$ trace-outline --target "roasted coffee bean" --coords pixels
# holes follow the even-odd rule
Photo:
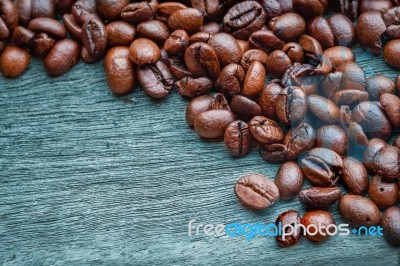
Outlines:
[[[218,33],[222,31],[222,26],[219,24],[215,22],[210,22],[208,23],[203,25],[200,29],[200,31],[209,33],[210,34],[214,34]]]
[[[50,37],[45,33],[39,33],[41,34],[36,34],[33,40],[32,51],[33,54],[40,57],[45,55],[51,50],[55,43],[55,40]]]
[[[151,64],[157,62],[160,58],[160,50],[156,44],[152,41],[148,39],[142,38],[138,38],[140,39],[137,39],[131,44],[130,49],[130,59],[136,64],[140,66],[147,64]]]
[[[101,20],[97,16],[92,16],[86,20],[82,28],[82,42],[84,46],[90,54],[94,56],[99,55],[104,53],[107,45],[107,41],[108,37],[105,27]]]
[[[281,84],[285,86],[285,87],[290,86],[295,86],[299,87],[304,90],[304,92],[308,95],[316,94],[318,89],[318,85],[323,76],[318,74],[314,73],[315,67],[308,64],[304,64],[294,63],[291,67],[287,69],[281,80]]]
[[[339,106],[346,105],[350,106],[354,106],[359,103],[362,102],[367,101],[369,100],[369,96],[368,92],[355,89],[347,89],[336,92],[331,99],[335,103]]]
[[[267,22],[271,20],[272,18],[281,16],[283,14],[293,11],[293,5],[292,0],[263,0],[261,2],[267,15]]]
[[[96,0],[97,14],[105,21],[111,21],[119,19],[122,11],[130,2],[129,0]]]
[[[136,32],[136,31],[135,27],[128,23],[121,21],[116,21],[111,23],[110,23],[105,27],[108,37],[108,45],[111,46],[128,46],[133,42]]]
[[[300,202],[305,205],[309,208],[314,209],[328,209],[334,202],[338,201],[341,197],[341,190],[337,187],[312,187],[301,190],[298,196]]]
[[[261,114],[261,109],[259,105],[255,102],[246,97],[239,95],[235,95],[232,99],[230,105],[232,112],[238,117],[243,120],[247,121]]]
[[[314,115],[321,120],[326,123],[334,124],[338,122],[340,113],[339,109],[336,104],[332,101],[328,99],[318,95],[310,95],[309,97],[308,95],[309,108]]]
[[[329,48],[334,46],[335,37],[333,32],[329,24],[325,18],[320,16],[318,16],[310,20],[307,24],[307,33],[318,41],[324,49]]]
[[[272,31],[268,30],[259,30],[254,32],[253,32],[249,38],[249,44],[252,49],[258,49],[263,51],[267,53],[269,53],[275,50],[282,49],[285,43],[276,36]]]
[[[82,28],[76,21],[72,14],[64,14],[63,17],[64,26],[65,26],[67,30],[71,35],[74,38],[78,40],[81,40]]]
[[[205,77],[197,78],[185,77],[175,83],[175,87],[176,87],[179,94],[186,97],[193,99],[194,98],[202,95],[209,94],[211,91],[213,84],[211,80]]]
[[[292,63],[293,62],[302,63],[304,58],[304,53],[303,48],[297,43],[292,42],[285,44],[282,49],[283,52],[288,56]]]
[[[378,138],[374,138],[368,141],[368,143],[364,150],[363,154],[362,159],[363,164],[368,171],[372,174],[374,174],[374,158],[379,151],[387,146],[387,143],[383,140]]]
[[[121,18],[125,21],[133,24],[137,24],[141,22],[153,19],[157,11],[158,5],[157,0],[142,0],[144,1],[136,2],[132,3],[124,7],[121,12]]]
[[[400,127],[400,100],[397,96],[390,93],[384,93],[380,95],[380,103],[384,110],[388,118],[394,127]]]
[[[266,77],[266,71],[263,65],[258,61],[254,61],[250,66],[246,74],[242,90],[242,95],[252,99],[256,98],[259,95],[263,88]]]
[[[354,107],[352,114],[352,120],[357,123],[361,125],[367,135],[371,137],[381,138],[385,140],[389,138],[391,134],[392,130],[392,126],[379,102],[363,102]]]
[[[51,76],[56,76],[61,75],[65,73],[71,69],[77,62],[79,57],[79,45],[76,41],[69,39],[65,39],[55,43],[53,47],[44,59],[44,67],[47,73]]]
[[[287,159],[287,148],[285,145],[276,143],[277,144],[269,144],[260,146],[259,150],[261,156],[266,162],[274,164],[279,164],[283,163],[288,160]]]
[[[26,46],[30,47],[32,45],[35,34],[35,33],[30,30],[25,28],[21,26],[19,26],[15,28],[13,32],[13,39],[17,46]]]
[[[43,18],[37,18],[30,21],[28,25],[28,28],[32,31],[36,33],[45,33],[53,37],[58,39],[62,39],[66,37],[67,33],[66,29],[61,23],[54,19],[48,18]]]
[[[163,63],[166,63],[168,66],[171,72],[176,79],[177,80],[181,79],[188,76],[192,76],[192,74],[187,68],[183,61],[180,57],[174,56],[175,57],[170,57]],[[161,48],[160,54],[162,54],[161,51],[164,51]]]
[[[295,125],[301,122],[304,118],[306,114],[308,107],[308,101],[307,96],[301,88],[295,87],[287,87],[282,90],[279,94],[276,99],[276,113],[278,117],[281,122],[287,125]]]
[[[141,86],[147,95],[155,99],[163,99],[168,96],[172,89],[174,82],[172,75],[166,65],[160,61],[157,62],[140,66],[137,71],[137,75]],[[130,57],[132,61],[132,49],[130,49]]]
[[[385,62],[391,66],[396,68],[400,68],[400,62],[399,58],[400,50],[400,40],[396,39],[398,40],[393,40],[387,43],[384,48],[383,55]]]
[[[28,67],[30,60],[30,55],[24,50],[18,47],[14,46],[7,46],[2,53],[0,59],[0,71],[5,77],[10,78],[15,78],[23,74]]]
[[[139,37],[143,38],[147,38],[159,44],[163,44],[168,38],[170,35],[169,31],[166,25],[163,23],[159,21],[155,20],[151,20],[140,23],[136,28]]]
[[[229,98],[234,96],[240,94],[243,84],[245,76],[245,73],[243,69],[240,65],[236,64],[230,64],[225,67],[222,70],[219,77],[221,89],[222,92]]]
[[[375,11],[371,11],[363,13],[359,16],[356,28],[357,35],[361,45],[365,49],[370,49],[372,53],[376,55],[380,55],[382,47],[383,34],[386,30],[385,24],[380,13]]]
[[[364,91],[366,86],[366,78],[365,74],[363,70],[358,64],[351,62],[347,62],[342,64],[336,68],[336,71],[342,73],[342,75],[339,87],[340,90],[353,89]]]
[[[251,49],[243,53],[240,63],[240,64],[246,72],[250,67],[251,65],[254,61],[258,61],[263,64],[266,64],[268,57],[267,53],[264,52],[264,51],[257,49]]]
[[[4,0],[0,2],[0,40],[4,40],[8,38],[11,34],[14,29],[18,26],[18,11],[16,7],[12,1],[8,0]]]
[[[16,3],[20,19],[21,24],[23,25],[27,25],[31,19],[42,17],[55,18],[55,2],[57,1],[35,0],[17,0]],[[7,1],[2,1],[5,2]]]
[[[347,47],[341,46],[334,46],[327,49],[323,52],[323,56],[328,57],[335,69],[341,65],[348,62],[353,63],[355,62],[355,57],[351,49]]]
[[[398,200],[399,190],[399,184],[396,182],[389,183],[384,181],[381,176],[374,176],[369,186],[368,193],[372,201],[380,208],[385,209],[390,207],[395,206]]]
[[[205,43],[199,42],[191,45],[187,48],[184,57],[185,62],[189,70],[194,76],[199,77],[205,76],[214,79],[218,78],[220,71],[220,67],[217,55],[211,46]]]
[[[372,169],[375,174],[383,177],[385,181],[390,182],[397,182],[400,175],[400,167],[399,163],[400,159],[400,149],[394,146],[385,146],[377,152],[373,158]]]
[[[381,220],[381,224],[383,228],[383,234],[386,240],[391,244],[395,246],[400,246],[400,208],[395,206],[388,208],[384,213]]]
[[[258,100],[258,104],[260,105],[261,110],[261,114],[266,117],[276,120],[278,118],[276,114],[276,99],[282,89],[282,88],[278,83],[272,82],[264,86],[263,90],[262,91]]]
[[[258,141],[264,144],[278,143],[282,141],[283,140],[285,135],[283,131],[276,122],[268,118],[261,116],[255,116],[250,122],[250,131],[253,137]]]
[[[348,157],[343,160],[343,173],[342,180],[345,187],[347,191],[351,194],[359,195],[363,195],[367,192],[369,184],[368,174],[365,168],[362,163],[352,157]]]
[[[213,20],[218,19],[218,16],[221,15],[221,11],[224,9],[223,2],[218,0],[191,0],[192,7],[198,9],[203,15],[205,17],[208,19]]]
[[[400,9],[397,5],[397,7],[391,9],[386,12],[382,15],[383,20],[386,26],[386,30],[385,34],[391,39],[398,39],[400,38],[400,34],[399,33],[400,28],[399,15]],[[374,2],[378,2],[380,1],[376,1]]]
[[[235,38],[228,34],[224,33],[218,33],[211,36],[208,43],[214,50],[218,58],[221,68],[231,63],[239,63],[242,55],[241,49],[238,43]]]
[[[364,146],[368,144],[368,139],[362,127],[362,126],[355,122],[350,122],[348,128],[348,135],[349,139],[353,145],[360,146]]]
[[[344,195],[339,202],[339,211],[342,219],[352,227],[356,227],[366,226],[364,227],[376,226],[380,223],[380,213],[378,207],[370,200],[361,196],[357,195]]]
[[[347,153],[348,143],[347,135],[345,131],[340,127],[335,125],[327,125],[318,129],[316,133],[316,141],[315,146],[318,147],[322,147],[333,150],[334,151],[340,155],[344,157]]]
[[[74,17],[76,21],[79,25],[83,25],[85,22],[85,20],[92,16],[96,11],[96,5],[95,1],[91,0],[77,0],[73,5],[71,9],[71,12]]]
[[[158,5],[158,11],[157,9],[156,19],[165,23],[168,21],[169,16],[173,13],[178,10],[187,8],[187,6],[181,3],[177,2],[163,2]]]
[[[194,121],[194,128],[197,134],[201,137],[205,139],[221,139],[224,135],[225,130],[231,122],[235,121],[235,117],[233,113],[229,111],[225,110],[210,110],[201,113],[197,115]]]
[[[293,0],[293,6],[294,10],[307,20],[317,16],[321,16],[324,12],[325,8],[329,5],[328,4],[327,0]]]
[[[314,147],[316,136],[315,130],[307,123],[303,122],[296,127],[291,129],[286,135],[284,139],[284,144],[287,148],[287,160],[296,160],[302,153],[311,149]]]
[[[249,125],[243,121],[238,120],[229,124],[225,131],[224,136],[224,143],[232,157],[241,157],[247,155],[250,151],[252,142],[252,138],[249,129]]]
[[[350,124],[351,120],[351,110],[349,106],[343,105],[340,108],[340,119],[339,119],[342,126],[346,126]]]
[[[82,47],[80,57],[84,63],[88,64],[92,64],[99,61],[100,60],[104,57],[106,51],[105,49],[102,53],[96,54],[94,55],[89,52],[86,48],[87,47]]]
[[[303,174],[300,168],[297,163],[291,162],[286,162],[280,166],[275,178],[275,183],[279,190],[280,197],[283,199],[292,199],[298,194],[302,187],[303,183]]]
[[[322,52],[322,47],[318,41],[314,38],[312,36],[306,35],[301,35],[299,39],[299,43],[304,51],[304,55],[308,58],[317,62],[321,60]]]
[[[335,230],[333,225],[335,225],[335,221],[330,213],[326,211],[320,210],[315,210],[306,212],[300,222],[307,228],[309,228],[308,232],[310,233],[305,236],[310,240],[316,242],[320,242],[328,240]]]
[[[225,31],[231,34],[234,38],[241,39],[245,40],[249,38],[252,33],[262,28],[265,23],[266,19],[266,14],[263,8],[260,4],[255,1],[244,1],[238,3],[229,9],[223,19],[224,27]]]
[[[264,210],[273,205],[279,198],[279,191],[274,182],[267,177],[260,174],[250,174],[239,179],[235,185],[234,190],[236,195],[242,204],[252,209],[259,210]]]
[[[375,75],[368,78],[367,81],[366,91],[369,93],[369,96],[371,100],[375,101],[380,99],[380,95],[384,93],[394,93],[396,86],[396,84],[389,78],[385,76],[381,75]]]
[[[198,31],[203,24],[203,18],[202,13],[198,10],[194,8],[186,8],[184,9],[180,9],[171,14],[168,20],[168,25],[171,30],[176,30],[180,29],[185,30],[188,34],[192,34]]]
[[[171,33],[171,34],[165,42],[164,45],[164,49],[170,54],[175,55],[181,53],[183,53],[187,47],[189,42],[189,38],[187,34],[184,30],[177,30]]]
[[[343,73],[337,71],[328,74],[323,78],[319,86],[319,91],[321,96],[323,96],[327,98],[332,98],[335,93],[339,91],[340,91],[340,87],[342,82]]]
[[[193,127],[195,118],[201,113],[212,109],[214,101],[213,97],[208,95],[204,95],[195,98],[189,103],[186,109],[185,115],[187,124],[191,127]]]
[[[276,227],[282,226],[282,228],[287,228],[284,230],[288,230],[287,226],[300,225],[301,223],[301,218],[299,212],[295,210],[289,210],[279,215],[275,223]],[[284,247],[288,247],[296,245],[299,241],[301,237],[302,233],[300,227],[294,227],[290,235],[285,235],[285,237],[280,236],[276,236],[275,238],[279,246]],[[290,233],[287,231],[285,231],[286,234]],[[263,1],[266,2],[268,1]]]
[[[359,5],[359,12],[360,14],[365,12],[372,11],[376,11],[382,14],[383,14],[388,10],[392,8],[393,6],[392,2],[389,0],[382,0],[378,1],[374,0],[362,0]]]
[[[344,46],[351,47],[356,43],[357,36],[356,38],[356,31],[352,21],[345,16],[341,14],[336,14],[329,17],[327,21],[331,28],[334,35],[335,44],[340,46]]]
[[[288,55],[284,52],[280,50],[274,50],[268,57],[265,65],[266,67],[267,72],[271,74],[271,76],[276,78],[280,78],[284,75],[286,71],[292,64],[292,62]]]
[[[225,97],[222,93],[218,93],[214,95],[214,100],[212,108],[214,110],[224,110],[231,111],[230,107],[226,98]]]
[[[295,13],[287,13],[275,18],[274,18],[269,22],[269,26],[276,36],[284,41],[293,41],[297,39],[305,30],[305,22],[303,18],[299,15]]]
[[[132,63],[129,58],[129,47],[118,46],[109,50],[104,60],[104,66],[106,74],[108,85],[111,91],[116,95],[124,95],[134,90],[136,76],[134,67]]]
[[[238,43],[240,47],[242,52],[242,57],[244,53],[250,49],[249,42],[245,40],[236,39],[236,40]]]

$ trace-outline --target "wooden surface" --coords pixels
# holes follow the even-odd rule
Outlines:
[[[198,223],[227,224],[236,221],[244,223],[273,223],[279,214],[289,209],[297,209],[304,213],[304,209],[297,200],[279,202],[265,212],[257,213],[244,209],[238,202],[233,192],[233,185],[240,176],[252,172],[260,172],[274,178],[278,166],[265,163],[256,150],[243,159],[234,160],[229,157],[222,143],[202,142],[185,124],[184,113],[187,102],[175,93],[161,103],[149,100],[140,89],[125,98],[116,98],[108,91],[101,63],[90,65],[79,64],[69,73],[57,78],[47,78],[40,61],[33,60],[28,71],[17,80],[0,79],[0,265],[118,265],[122,264],[145,265],[239,265],[246,261],[248,265],[289,265],[293,264],[334,265],[348,264],[353,265],[399,265],[399,250],[392,247],[380,237],[337,236],[322,244],[312,244],[304,238],[297,246],[287,249],[279,248],[272,237],[259,237],[249,241],[241,237],[223,237],[187,236],[187,224],[192,218]],[[357,59],[368,75],[382,73],[394,78],[396,73],[377,58],[357,48]],[[337,223],[341,222],[336,205],[331,208]]]

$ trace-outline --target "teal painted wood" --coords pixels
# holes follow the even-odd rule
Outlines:
[[[57,78],[48,78],[40,62],[33,60],[28,71],[18,80],[0,79],[0,265],[104,265],[108,264],[235,265],[246,263],[250,265],[288,265],[295,264],[358,265],[398,265],[399,250],[388,245],[381,237],[337,236],[322,244],[314,244],[304,239],[296,246],[288,249],[279,249],[272,237],[258,237],[250,241],[240,237],[223,237],[187,236],[187,224],[193,218],[198,223],[228,223],[236,221],[244,223],[273,222],[280,213],[289,209],[297,209],[304,213],[304,209],[297,200],[278,203],[263,213],[254,213],[243,208],[238,202],[233,192],[233,186],[238,177],[249,172],[259,172],[274,178],[278,166],[265,163],[256,150],[243,159],[230,159],[222,143],[203,142],[185,125],[184,112],[187,102],[175,93],[161,103],[150,100],[139,90],[124,98],[115,97],[108,91],[101,63],[90,65],[79,64],[67,74]],[[378,58],[357,48],[357,61],[369,75],[381,73],[394,78],[397,73]],[[336,206],[331,208],[337,223],[341,222]]]

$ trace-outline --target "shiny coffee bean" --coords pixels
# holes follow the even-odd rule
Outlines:
[[[283,131],[276,122],[268,118],[261,116],[255,116],[250,122],[250,131],[253,137],[253,138],[262,143],[266,144],[277,143],[281,142],[284,138],[284,133]]]
[[[349,62],[354,63],[355,61],[355,57],[351,49],[347,47],[341,46],[334,46],[327,49],[323,52],[323,56],[328,58],[331,62],[333,66],[335,69],[341,65]]]
[[[263,51],[267,53],[269,53],[275,50],[282,49],[285,43],[275,35],[272,31],[268,30],[259,30],[254,32],[253,32],[249,38],[249,44],[252,49],[258,49]]]
[[[303,183],[303,174],[300,168],[297,163],[291,162],[286,162],[280,166],[275,178],[275,183],[279,190],[280,197],[283,199],[292,199],[298,194],[302,187]]]
[[[267,53],[264,52],[264,51],[256,49],[250,49],[243,53],[240,63],[240,64],[246,72],[254,61],[258,61],[263,64],[266,64],[268,57]]]
[[[308,107],[308,103],[307,96],[301,88],[295,87],[285,87],[279,94],[276,99],[276,113],[278,117],[281,122],[287,125],[295,125],[301,122],[304,118],[306,114]]]
[[[128,0],[96,0],[96,5],[97,9],[96,10],[98,15],[105,21],[110,21],[117,20],[120,18],[122,10],[131,2]]]
[[[283,14],[293,11],[293,4],[292,0],[265,0],[261,1],[263,8],[264,6],[265,11],[267,14],[267,21],[268,21],[275,17],[281,16]]]
[[[266,67],[267,72],[271,74],[271,76],[276,78],[280,78],[284,75],[286,71],[292,64],[292,62],[288,55],[284,52],[280,50],[274,50],[268,57],[265,65]]]
[[[243,121],[238,120],[229,124],[225,131],[224,136],[224,143],[232,157],[241,157],[246,155],[250,152],[251,148],[252,140],[251,134],[249,130],[249,125]]]
[[[1,55],[0,60],[0,71],[5,77],[10,78],[15,78],[23,74],[28,67],[30,60],[30,55],[24,50],[18,47],[14,46],[9,46],[4,49]]]
[[[153,19],[157,11],[158,5],[157,0],[142,0],[144,1],[136,2],[132,3],[124,7],[121,12],[121,18],[125,21],[135,25],[140,23],[141,22]]]
[[[205,17],[208,19],[213,20],[218,19],[218,16],[221,15],[221,11],[223,11],[224,7],[222,1],[216,0],[218,1],[212,0],[191,0],[192,7],[198,9],[203,15]]]
[[[356,31],[352,21],[345,16],[341,14],[336,14],[331,16],[331,17],[327,19],[328,23],[330,26],[334,35],[335,44],[340,46],[344,46],[351,47],[356,43],[357,36],[356,38]]]
[[[354,106],[359,103],[362,102],[367,101],[369,100],[369,96],[368,92],[355,89],[346,89],[337,92],[333,95],[331,99],[336,105],[340,106],[344,105],[349,106]]]
[[[373,159],[372,169],[375,174],[383,177],[385,181],[390,182],[397,182],[400,175],[400,149],[394,146],[385,146],[376,153]]]
[[[355,89],[359,90],[364,91],[366,86],[366,78],[365,74],[363,70],[358,64],[351,62],[347,62],[342,64],[336,68],[336,71],[342,73],[342,76],[341,81],[339,86],[340,90],[351,89]]]
[[[385,76],[381,75],[376,75],[369,77],[367,80],[367,84],[366,88],[365,88],[369,95],[370,99],[374,101],[379,100],[381,94],[386,93],[394,93],[396,86],[396,84],[389,78]]]
[[[82,42],[84,46],[90,54],[96,56],[104,53],[107,45],[107,41],[108,37],[105,27],[102,21],[96,16],[92,16],[86,20],[82,27]]]
[[[348,140],[346,132],[340,127],[335,125],[325,125],[327,126],[323,126],[317,130],[316,135],[316,142],[315,146],[318,147],[322,147],[333,150],[334,151],[340,155],[344,157],[347,153],[348,145]]]
[[[348,137],[352,144],[358,146],[364,146],[368,144],[368,140],[367,136],[364,131],[362,127],[362,126],[355,122],[350,122],[348,126]]]
[[[301,225],[301,218],[299,212],[295,210],[289,210],[279,215],[275,223],[276,227],[282,226],[282,228],[286,228],[285,226]],[[295,227],[297,228],[293,228],[293,232],[289,235],[285,235],[285,237],[280,236],[276,236],[275,238],[279,246],[284,247],[288,247],[296,245],[300,240],[302,235],[301,228],[299,227]],[[286,231],[286,233],[290,233],[288,232]],[[288,227],[287,230],[289,230]]]
[[[61,75],[65,73],[71,69],[77,62],[79,57],[79,45],[77,42],[70,39],[66,39],[56,42],[51,50],[46,56],[43,61],[46,72],[51,76],[56,76]]]
[[[230,106],[233,113],[239,118],[246,121],[250,120],[250,119],[261,114],[261,109],[259,105],[255,102],[248,98],[240,95],[235,95],[232,99],[230,103]]]
[[[157,13],[156,15],[156,19],[165,23],[168,21],[169,16],[173,13],[178,10],[187,8],[187,6],[182,3],[176,2],[163,2],[158,5]]]
[[[165,42],[164,45],[164,49],[170,54],[174,55],[179,54],[184,52],[187,47],[189,42],[189,38],[187,34],[184,30],[177,30],[171,33],[171,34]]]
[[[80,55],[80,57],[84,63],[88,64],[92,64],[96,62],[97,62],[103,58],[106,51],[105,49],[102,53],[92,55],[86,48],[87,47],[82,47]]]
[[[192,99],[202,95],[209,94],[211,91],[213,84],[211,80],[205,77],[197,78],[188,77],[184,77],[184,78],[176,82],[175,81],[175,86],[179,94],[181,95]]]
[[[36,56],[37,56],[41,57],[45,55],[51,50],[55,43],[55,40],[50,37],[45,33],[38,33],[40,34],[36,34],[33,40],[32,49],[32,53]]]
[[[275,18],[274,18],[269,22],[269,26],[276,36],[284,41],[293,41],[297,39],[305,30],[305,22],[303,18],[299,15],[295,13],[287,13]]]
[[[138,37],[145,38],[149,39],[159,44],[163,44],[168,38],[170,35],[168,28],[164,23],[157,20],[150,20],[141,23],[137,25],[136,29],[138,34]]]
[[[345,187],[349,194],[363,195],[367,192],[369,184],[368,174],[365,168],[362,163],[352,157],[348,157],[343,160],[343,173],[342,180]]]
[[[267,177],[259,174],[250,174],[239,179],[235,185],[234,190],[236,195],[242,204],[252,209],[259,210],[264,210],[273,205],[279,198],[279,191],[274,182]]]
[[[383,35],[386,30],[385,24],[380,13],[375,11],[370,11],[361,14],[358,19],[356,29],[357,35],[361,45],[364,49],[371,50],[372,54],[379,55],[381,54]]]
[[[283,163],[288,160],[287,159],[287,148],[286,146],[282,144],[277,143],[275,144],[268,144],[260,146],[259,150],[261,156],[266,162],[274,164],[279,164]]]
[[[214,50],[218,58],[221,68],[231,63],[239,63],[242,55],[241,49],[238,43],[235,38],[228,34],[224,33],[218,33],[211,36],[208,43]]]
[[[71,35],[74,38],[78,40],[81,40],[82,28],[76,21],[72,14],[64,14],[63,17],[64,26],[65,26],[67,30]]]
[[[322,47],[318,41],[319,40],[317,40],[311,36],[307,35],[301,35],[299,39],[299,43],[301,46],[304,52],[305,57],[315,61],[318,62],[320,59],[322,55]]]
[[[315,130],[307,123],[303,122],[296,127],[292,128],[286,135],[284,139],[284,144],[287,148],[287,160],[296,160],[302,153],[311,149],[314,147],[316,136]]]
[[[282,51],[288,56],[292,63],[293,62],[302,63],[304,58],[304,53],[303,49],[298,43],[290,42],[283,46]]]
[[[189,37],[189,45],[199,42],[209,43],[208,42],[210,38],[211,38],[212,34],[205,32],[197,32]]]
[[[395,206],[398,200],[399,190],[399,184],[396,182],[389,183],[384,181],[381,176],[374,176],[369,186],[368,193],[372,201],[380,208],[385,209],[390,207]]]
[[[220,85],[221,86],[221,90],[226,96],[230,98],[241,93],[241,89],[242,89],[245,76],[245,73],[243,69],[240,65],[236,64],[230,64],[225,67],[222,70],[219,77]]]
[[[307,33],[318,41],[324,49],[329,48],[334,46],[334,34],[329,24],[325,18],[320,16],[317,16],[310,20],[307,24]]]
[[[395,206],[392,207],[387,209],[384,213],[381,220],[381,224],[383,228],[383,234],[386,240],[391,244],[395,246],[400,246],[400,208]]]
[[[192,76],[192,73],[189,71],[181,58],[177,56],[172,56],[174,57],[168,57],[168,59],[166,60],[160,59],[165,63],[167,64],[171,72],[176,79],[177,80],[181,79],[188,76]],[[161,49],[160,54],[162,54],[163,49]],[[167,54],[165,50],[164,50],[166,54]]]
[[[285,73],[281,78],[281,82],[285,87],[290,86],[295,86],[299,87],[304,90],[304,92],[308,95],[316,94],[318,89],[318,85],[323,76],[315,73],[315,67],[308,64],[304,64],[294,63]]]
[[[294,10],[307,20],[317,16],[321,16],[324,12],[325,8],[327,8],[328,4],[327,0],[293,0],[293,6]]]
[[[336,187],[312,187],[301,190],[298,196],[300,202],[306,206],[311,209],[328,209],[330,206],[341,198],[341,192],[340,188]]]
[[[171,73],[166,65],[160,61],[157,62],[140,66],[137,71],[137,75],[141,86],[147,95],[155,99],[163,99],[168,96],[172,89],[173,83],[174,85],[174,80]],[[130,57],[132,61],[132,47],[130,50]]]
[[[203,24],[203,18],[202,13],[198,10],[194,8],[186,8],[184,9],[180,9],[171,14],[168,20],[168,25],[170,29],[174,31],[180,29],[185,30],[188,34],[192,34],[198,31]]]
[[[17,46],[26,46],[30,47],[32,44],[34,39],[35,33],[30,30],[25,28],[21,26],[19,26],[15,28],[13,32],[13,39]]]
[[[133,42],[136,32],[136,31],[135,27],[128,23],[121,21],[116,21],[111,23],[110,23],[105,27],[108,37],[108,45],[111,46],[128,46]]]
[[[96,5],[95,1],[89,0],[77,0],[73,5],[71,9],[71,13],[73,16],[75,20],[79,25],[83,25],[84,24],[86,19],[90,17],[95,13],[96,13]]]
[[[369,173],[374,174],[374,158],[380,150],[381,150],[387,146],[387,143],[383,140],[378,138],[374,138],[370,140],[369,141],[365,148],[363,153],[362,160],[363,164]]]
[[[225,130],[231,122],[235,121],[235,117],[233,113],[229,111],[225,110],[211,110],[200,113],[195,119],[194,122],[194,128],[197,134],[201,137],[205,139],[220,139],[224,136]]]
[[[308,98],[309,105],[308,105],[310,110],[315,116],[323,121],[323,122],[333,124],[337,123],[339,120],[340,111],[336,104],[332,101],[328,99],[318,95],[309,95]]]
[[[258,61],[254,61],[250,66],[245,77],[242,90],[242,95],[252,99],[256,98],[262,90],[263,88],[266,77],[266,71],[263,65]]]
[[[152,41],[148,39],[142,38],[138,38],[140,39],[137,39],[131,44],[130,49],[130,59],[136,64],[140,66],[147,64],[151,64],[156,62],[159,60],[160,56],[160,50],[158,46]]]
[[[330,213],[326,211],[320,210],[315,210],[306,212],[301,221],[301,222],[308,230],[310,234],[306,234],[306,237],[310,240],[316,242],[320,242],[328,240],[330,238],[330,234],[333,234],[334,229],[332,229],[335,224],[335,221]]]
[[[260,106],[262,115],[268,118],[276,120],[278,118],[276,112],[276,101],[277,97],[283,88],[277,83],[273,82],[266,84],[261,92],[260,96],[258,99],[258,103]]]
[[[195,118],[201,113],[212,109],[213,107],[214,102],[214,98],[213,97],[208,95],[203,95],[205,96],[200,96],[193,99],[188,105],[186,109],[185,115],[187,124],[191,127],[193,127]]]
[[[384,48],[383,55],[385,62],[391,66],[396,68],[400,68],[400,62],[399,58],[400,50],[400,40],[396,39],[398,40],[393,40],[387,43]]]
[[[400,127],[400,101],[399,97],[393,94],[389,93],[384,93],[380,95],[380,103],[384,110],[388,118],[394,127]]]
[[[200,77],[204,76],[209,78],[214,79],[218,78],[220,71],[220,67],[217,55],[211,46],[205,43],[199,42],[191,45],[186,49],[185,53],[184,58],[186,65],[191,73],[196,77]]]
[[[378,207],[370,200],[361,196],[357,195],[344,195],[339,202],[339,211],[342,219],[352,227],[356,227],[366,226],[364,227],[376,226],[380,223],[380,213]]]
[[[34,32],[39,33],[45,33],[53,37],[58,39],[62,39],[66,37],[67,33],[66,29],[61,23],[54,19],[48,18],[37,18],[32,20],[31,20],[28,25],[28,29],[29,29]]]
[[[19,19],[18,13],[18,9],[14,3],[10,0],[2,0],[0,3],[0,39],[7,39],[18,25]]]

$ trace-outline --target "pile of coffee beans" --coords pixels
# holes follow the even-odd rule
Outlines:
[[[234,187],[235,194],[244,205],[256,210],[265,210],[279,200],[297,199],[310,210],[302,216],[295,210],[289,210],[278,217],[276,223],[330,226],[336,222],[327,209],[337,202],[342,219],[353,227],[381,225],[387,242],[400,246],[400,208],[396,206],[399,202],[400,154],[400,136],[391,144],[387,143],[400,125],[400,75],[394,81],[380,74],[367,78],[362,68],[357,64],[351,48],[358,43],[378,57],[382,54],[386,64],[400,69],[400,0],[372,0],[269,0],[249,1],[227,0],[184,0],[177,3],[153,0],[132,1],[126,0],[0,0],[0,71],[5,77],[16,78],[27,69],[31,56],[42,59],[45,71],[51,76],[60,75],[70,70],[80,59],[86,63],[93,63],[103,59],[105,72],[110,90],[116,95],[121,96],[132,92],[138,83],[149,97],[160,100],[166,98],[174,89],[185,98],[191,99],[186,109],[186,121],[203,140],[223,140],[232,157],[243,157],[256,148],[265,161],[281,165],[274,181],[260,174],[250,174],[239,179]],[[297,230],[288,238],[277,237],[278,244],[286,248],[299,242],[302,232]],[[306,237],[315,242],[325,241],[330,236],[320,232]],[[312,187],[303,188],[304,179],[308,180]],[[348,193],[342,196],[341,184]],[[359,159],[348,156],[357,152]]]

